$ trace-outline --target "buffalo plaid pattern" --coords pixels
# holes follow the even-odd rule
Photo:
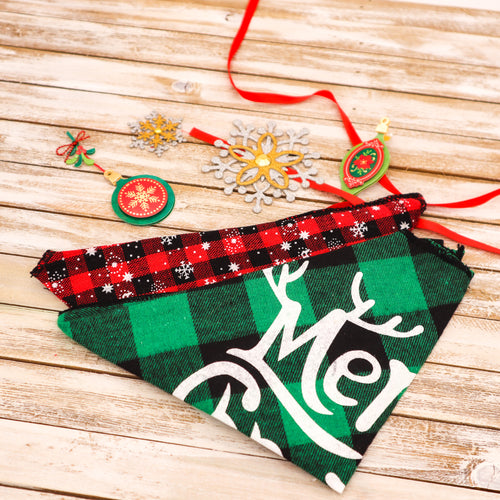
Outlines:
[[[93,304],[106,304],[129,298],[190,289],[218,282],[260,269],[327,252],[401,230],[412,229],[425,209],[425,202],[420,194],[391,196],[365,204],[341,208],[328,208],[273,222],[251,226],[152,238],[120,244],[59,252],[47,251],[31,274],[38,279],[53,293],[70,307]]]
[[[94,352],[198,408],[223,420],[285,457],[340,492],[354,472],[362,456],[409,383],[425,361],[465,293],[473,273],[460,260],[462,252],[449,250],[430,240],[419,239],[407,231],[395,233],[306,259],[307,267],[299,278],[286,283],[286,293],[273,291],[268,270],[253,272],[226,282],[182,292],[133,299],[106,306],[89,306],[66,311],[59,316],[59,325],[65,333]],[[349,458],[326,450],[317,434],[315,440],[298,421],[296,408],[290,410],[292,398],[314,424],[357,453],[359,457]],[[401,373],[408,378],[377,411],[369,424],[360,426],[360,419],[374,401]],[[285,303],[284,295],[299,306],[291,335],[295,344],[292,349],[285,329],[276,331],[277,317]],[[327,412],[316,411],[307,400],[303,380],[312,360],[317,369],[315,389]],[[272,377],[254,362],[237,355],[237,351],[248,352],[270,335],[274,335],[258,355],[282,386],[279,392]],[[272,279],[277,289],[285,278],[306,264],[303,260],[272,268]],[[368,306],[353,319],[338,321],[354,309],[356,293]],[[179,395],[180,388],[193,373],[198,377],[187,393]],[[258,407],[249,408],[250,395],[258,392]],[[332,395],[332,384],[343,398],[351,398],[350,404]],[[327,381],[338,369],[344,376]],[[392,325],[377,332],[376,325]],[[332,366],[342,358],[346,366]],[[289,346],[285,355],[281,352],[283,345]],[[300,343],[302,335],[309,340]],[[357,286],[352,285],[360,274]]]

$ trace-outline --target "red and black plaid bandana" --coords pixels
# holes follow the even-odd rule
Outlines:
[[[273,222],[250,226],[153,238],[119,244],[59,252],[47,251],[31,274],[70,307],[94,304],[105,304],[136,297],[190,289],[215,283],[268,267],[317,255],[402,230],[412,230],[427,206],[420,193],[391,196],[368,203],[346,208],[328,208]]]

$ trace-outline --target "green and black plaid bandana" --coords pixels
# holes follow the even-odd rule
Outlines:
[[[419,239],[405,229],[318,255],[271,266],[214,284],[181,291],[124,299],[111,304],[76,307],[60,314],[59,326],[67,335],[96,353],[244,433],[278,454],[290,460],[340,492],[353,474],[366,449],[428,356],[463,296],[473,274],[461,261],[461,251],[452,251],[431,240]]]

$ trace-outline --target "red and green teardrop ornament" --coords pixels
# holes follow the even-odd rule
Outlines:
[[[340,169],[340,176],[342,189],[352,194],[355,194],[363,189],[376,182],[384,175],[389,165],[390,157],[388,149],[385,143],[389,122],[389,119],[383,118],[376,129],[378,133],[376,138],[357,145],[348,151],[341,164]]]

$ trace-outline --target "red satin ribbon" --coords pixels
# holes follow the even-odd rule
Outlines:
[[[478,206],[483,204],[491,200],[500,195],[500,189],[497,189],[490,192],[480,196],[473,198],[459,201],[455,202],[445,203],[428,203],[428,206],[432,206],[448,208],[470,208]],[[378,182],[386,189],[393,194],[401,194],[401,193],[388,178],[385,174]]]
[[[302,96],[293,96],[281,94],[262,92],[255,92],[243,90],[236,85],[232,76],[231,69],[232,60],[240,47],[244,39],[258,4],[260,0],[249,0],[240,26],[231,46],[228,57],[227,66],[228,76],[231,84],[241,97],[254,102],[264,103],[285,104],[299,103],[315,96],[319,96],[329,99],[337,106],[347,133],[354,147],[362,142],[349,118],[339,105],[332,92],[328,90],[320,90],[311,94]],[[466,237],[452,231],[436,222],[421,218],[416,227],[440,234],[460,243],[495,253],[500,254],[500,249]],[[478,197],[451,203],[444,203],[428,204],[434,206],[452,208],[468,208],[480,205],[500,195],[500,188]],[[335,194],[343,198],[352,204],[363,203],[362,199],[338,188],[327,184],[318,184],[311,180],[310,185],[314,189]],[[189,134],[207,143],[214,144],[219,138],[195,128]],[[385,175],[378,181],[385,189],[394,194],[400,194],[400,192]],[[296,171],[289,167],[288,173],[296,173]]]
[[[422,217],[415,227],[437,233],[459,243],[481,249],[493,253],[500,254],[500,249],[472,239],[455,232],[436,222]],[[478,206],[487,202],[499,195],[500,195],[500,188],[489,193],[473,198],[456,202],[446,203],[441,203],[428,204],[428,206],[432,206],[450,208],[469,208]],[[379,181],[381,185],[393,194],[401,194],[400,192],[385,175]]]
[[[349,118],[340,106],[331,91],[327,90],[320,90],[308,95],[298,96],[293,96],[281,94],[262,92],[253,92],[240,89],[234,82],[231,71],[231,64],[234,57],[241,45],[247,32],[250,23],[260,0],[249,0],[240,26],[230,48],[227,64],[227,69],[230,82],[234,89],[244,98],[253,102],[283,104],[293,104],[302,102],[315,96],[323,97],[333,102],[337,107],[340,113],[344,126],[353,146],[362,142]]]
[[[438,223],[425,218],[420,218],[415,227],[440,234],[450,239],[459,243],[497,254],[500,254],[500,248],[494,247],[478,241],[471,239],[453,231]]]

